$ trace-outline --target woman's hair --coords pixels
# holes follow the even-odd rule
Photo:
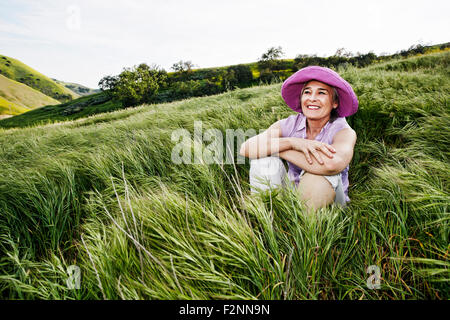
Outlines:
[[[329,121],[330,123],[337,119],[339,116],[338,111],[337,113],[337,108],[333,108],[330,115],[330,119]],[[339,104],[339,98],[338,93],[335,87],[332,86],[333,96],[332,95],[333,103]]]
[[[339,98],[338,93],[335,87],[331,86],[330,86],[332,89],[332,97],[333,103],[338,103],[339,105]],[[330,115],[330,119],[329,121],[330,123],[337,119],[339,116],[339,115],[336,109],[338,108],[333,108],[331,111]],[[304,88],[306,87],[307,83],[305,83],[302,90],[300,94],[299,104],[300,110],[301,108],[301,97],[303,94]]]

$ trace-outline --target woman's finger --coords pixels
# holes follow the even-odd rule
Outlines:
[[[328,144],[323,144],[327,147],[325,148],[328,148],[331,152],[336,153],[336,149],[332,146]]]
[[[320,164],[323,164],[323,160],[319,153],[314,149],[311,149],[310,151],[312,154]]]
[[[336,153],[336,149],[334,147],[327,143],[322,142],[318,144],[322,147],[326,147],[329,150],[334,153],[335,151]]]
[[[318,149],[322,151],[324,154],[330,158],[331,158],[335,157],[333,155],[328,148],[324,145],[323,145],[318,148]]]
[[[305,157],[309,164],[312,164],[312,160],[309,154],[309,152],[307,148],[303,148],[305,149],[302,149],[303,154],[304,152]]]

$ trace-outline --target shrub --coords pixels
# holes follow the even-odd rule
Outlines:
[[[143,63],[132,68],[126,68],[116,77],[112,77],[108,76],[103,78],[100,83],[104,89],[109,89],[112,96],[121,101],[125,107],[137,105],[143,103],[148,103],[152,102],[160,87],[165,85],[167,77],[167,72],[156,66],[149,66]]]

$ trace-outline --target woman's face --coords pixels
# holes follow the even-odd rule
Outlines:
[[[332,87],[324,83],[317,81],[313,80],[307,83],[306,83],[303,89],[301,97],[301,105],[303,114],[309,119],[314,120],[318,120],[323,119],[329,117],[333,108],[337,108],[338,104],[333,101],[333,91]]]

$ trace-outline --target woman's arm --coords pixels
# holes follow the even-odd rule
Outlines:
[[[333,158],[333,153],[336,152],[335,148],[325,143],[314,140],[305,139],[293,137],[281,137],[281,133],[280,120],[271,126],[264,132],[249,139],[243,143],[240,149],[240,155],[247,157],[251,159],[266,157],[272,155],[283,157],[289,157],[285,159],[295,164],[299,160],[296,156],[298,152],[302,153],[309,164],[317,168],[309,168],[314,171],[319,170],[322,175],[325,168],[319,167],[312,162],[312,158],[316,159],[318,165],[323,165],[324,163],[319,151],[329,158]],[[281,156],[279,155],[284,152],[288,152]]]
[[[240,151],[240,155],[253,159],[266,157],[287,150],[291,149],[291,138],[282,138],[281,135],[280,121],[273,124],[265,131],[257,135],[250,138],[241,145]]]
[[[353,152],[356,141],[356,132],[352,129],[348,128],[339,131],[335,136],[331,145],[335,151],[331,157],[318,146],[320,142],[313,140],[309,141],[316,141],[310,144],[317,147],[315,151],[319,155],[314,155],[313,151],[309,150],[305,152],[303,141],[293,140],[292,149],[280,152],[278,156],[292,163],[307,172],[320,175],[332,175],[337,174],[344,170],[350,162],[353,156]],[[310,157],[309,152],[311,152],[315,157]],[[327,157],[322,156],[324,153]]]

